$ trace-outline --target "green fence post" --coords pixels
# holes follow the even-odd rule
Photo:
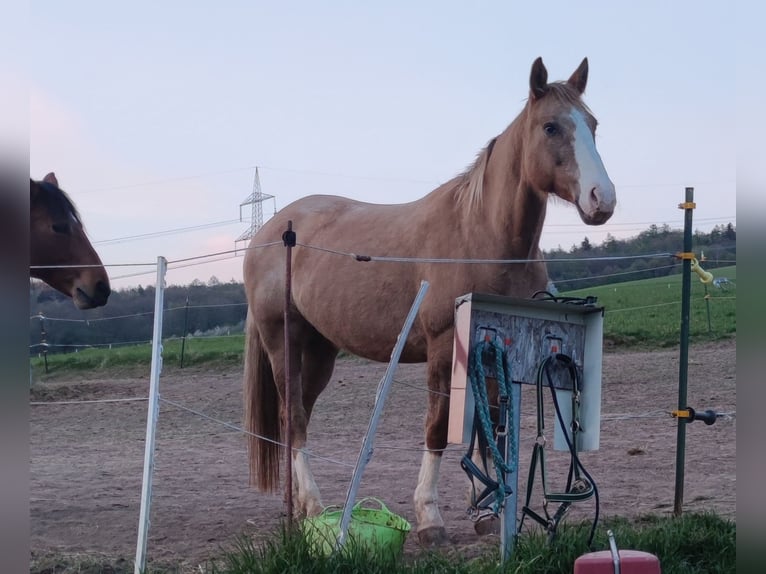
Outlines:
[[[678,402],[678,411],[685,410],[687,405],[688,355],[690,323],[690,316],[692,245],[692,219],[694,206],[693,199],[693,188],[688,186],[685,190],[685,202],[678,206],[685,211],[683,248],[682,259],[682,301],[680,347]],[[676,466],[674,510],[674,515],[680,516],[682,512],[684,481],[685,447],[686,426],[688,419],[678,416],[677,431]]]

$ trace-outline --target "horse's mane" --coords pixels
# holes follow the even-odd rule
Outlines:
[[[497,137],[491,139],[488,143],[478,154],[474,162],[456,178],[456,198],[459,203],[463,203],[465,207],[470,208],[478,207],[481,203],[483,192],[483,184],[486,167]],[[553,97],[561,103],[575,107],[593,116],[591,111],[582,100],[579,93],[566,82],[554,82],[547,85],[547,92],[545,97]],[[527,113],[529,107],[528,103],[519,116]]]
[[[461,174],[457,178],[456,189],[458,202],[463,204],[467,209],[480,206],[483,193],[483,184],[486,167],[494,145],[497,138],[492,138],[484,148],[479,152],[475,161]]]
[[[579,92],[566,82],[554,82],[547,85],[547,90],[546,97],[553,96],[561,103],[570,105],[587,112],[592,115],[592,113],[583,101]]]
[[[55,185],[45,181],[37,181],[36,183],[41,191],[39,198],[40,202],[45,206],[53,220],[68,219],[70,215],[82,226],[82,221],[79,213],[75,205],[66,193]]]

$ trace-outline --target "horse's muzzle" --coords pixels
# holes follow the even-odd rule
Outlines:
[[[76,288],[75,296],[73,298],[76,306],[80,309],[87,309],[94,308],[106,305],[108,299],[111,293],[110,287],[108,283],[103,281],[98,281],[95,286],[92,294],[89,294],[80,287]]]

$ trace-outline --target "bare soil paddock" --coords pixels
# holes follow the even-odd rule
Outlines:
[[[63,564],[78,556],[94,557],[121,572],[135,556],[147,410],[147,402],[75,402],[99,399],[125,399],[148,396],[149,374],[115,379],[83,379],[34,384],[31,409],[30,432],[30,492],[32,571],[41,572],[54,556]],[[148,554],[151,565],[183,564],[189,570],[231,544],[240,533],[260,538],[274,531],[284,516],[282,496],[260,494],[248,486],[246,450],[242,434],[164,401],[160,409]],[[600,451],[582,454],[584,464],[599,485],[601,514],[635,517],[647,513],[672,513],[674,490],[676,425],[669,413],[677,403],[678,349],[647,352],[609,352],[604,359]],[[313,467],[325,504],[342,504],[384,365],[355,359],[339,360],[331,384],[319,400],[309,429],[311,451],[327,459],[314,459]],[[360,496],[378,496],[395,512],[414,522],[412,499],[421,455],[426,394],[424,365],[400,365],[376,440],[376,449],[360,489]],[[687,426],[685,511],[712,511],[735,520],[736,484],[736,418],[729,415],[709,427],[698,421]],[[239,426],[242,412],[241,372],[167,368],[160,379],[161,398]],[[736,410],[736,340],[692,346],[690,353],[689,406],[733,414]],[[440,482],[440,503],[453,546],[469,555],[497,542],[497,536],[480,542],[466,513],[468,481],[458,464],[464,448],[453,446],[445,455]],[[520,496],[524,488],[534,433],[534,389],[524,387],[520,460]],[[562,485],[567,459],[549,449],[548,462],[552,488]],[[592,518],[593,500],[577,505],[566,521]],[[418,549],[414,532],[408,538],[406,551]]]

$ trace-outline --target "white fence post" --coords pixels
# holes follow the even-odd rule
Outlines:
[[[167,260],[160,255],[157,260],[157,277],[155,297],[154,318],[151,365],[150,389],[148,408],[143,475],[137,546],[134,573],[139,574],[145,571],[147,541],[149,528],[149,520],[151,501],[152,479],[154,463],[155,439],[156,426],[159,412],[159,381],[162,364],[162,336],[165,278],[167,267]]]

